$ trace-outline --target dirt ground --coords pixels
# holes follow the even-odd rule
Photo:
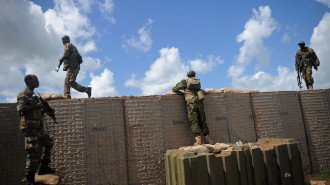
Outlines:
[[[328,182],[324,181],[315,181],[311,180],[311,185],[330,185],[329,183],[330,179]]]

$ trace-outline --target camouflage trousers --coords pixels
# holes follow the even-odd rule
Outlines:
[[[71,89],[71,87],[80,92],[87,92],[88,90],[88,88],[81,85],[76,82],[76,78],[79,72],[80,68],[79,66],[76,68],[68,68],[67,70],[66,77],[64,83],[64,97],[67,98],[71,98],[70,87]]]
[[[25,137],[25,148],[27,157],[26,158],[26,164],[25,173],[28,174],[32,174],[36,172],[38,168],[41,157],[43,159],[50,160],[51,154],[51,150],[53,146],[53,140],[48,134],[44,133],[42,128],[32,128],[26,127],[21,129]]]
[[[191,103],[187,104],[188,119],[190,123],[191,129],[194,135],[197,136],[201,136],[202,133],[204,136],[209,135],[209,130],[206,122],[206,118],[204,110],[204,106],[203,101],[199,101],[195,103]]]
[[[302,76],[306,84],[307,90],[309,86],[313,86],[314,81],[312,75],[312,66],[308,65],[310,66],[305,67],[301,72],[302,72]]]

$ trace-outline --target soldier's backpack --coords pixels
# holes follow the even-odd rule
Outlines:
[[[80,54],[78,52],[77,59],[77,60],[80,65],[83,61],[83,60]]]
[[[187,80],[187,88],[190,90],[197,90],[201,89],[200,79],[193,77],[189,78]]]

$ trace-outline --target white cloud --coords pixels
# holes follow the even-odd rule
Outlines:
[[[90,12],[90,10],[94,0],[77,0],[79,5],[80,9],[85,12]]]
[[[79,49],[80,54],[84,54],[94,51],[98,50],[97,49],[95,42],[92,40],[90,40],[86,43],[84,43],[86,44],[80,47],[78,44],[77,47],[81,49]]]
[[[329,9],[330,7],[330,0],[315,0],[318,2],[328,6]]]
[[[90,85],[92,88],[92,96],[95,97],[103,97],[114,96],[118,96],[119,94],[117,91],[115,86],[112,85],[115,83],[113,74],[109,69],[105,68],[103,72],[103,73],[98,76],[91,73],[90,76],[92,79]]]
[[[76,38],[84,39],[88,39],[92,37],[95,33],[95,28],[90,23],[89,19],[86,14],[83,14],[75,4],[73,0],[59,0],[55,2],[55,9],[50,9],[45,12],[46,26],[47,30],[53,30],[60,36],[69,35],[71,39],[71,42],[75,42]]]
[[[137,79],[135,74],[133,73],[127,81],[126,79],[125,86],[127,87],[140,88],[142,91],[142,95],[155,95],[164,94],[169,91],[170,91],[172,87],[186,77],[186,73],[190,68],[194,70],[198,73],[206,73],[211,71],[217,66],[223,63],[223,60],[219,56],[215,57],[212,55],[208,56],[207,61],[200,59],[191,60],[189,63],[191,65],[186,65],[182,62],[178,48],[173,47],[171,48],[163,48],[159,51],[161,56],[151,65],[149,70],[145,72],[145,76],[141,79]]]
[[[320,61],[320,63],[319,70],[315,72],[313,69],[314,83],[314,87],[317,88],[329,88],[330,86],[329,76],[330,66],[329,60],[330,56],[330,44],[329,46],[330,40],[330,34],[329,36],[330,28],[330,13],[325,13],[322,19],[319,23],[318,26],[314,28],[312,36],[310,40],[311,46],[309,47],[313,48],[317,55]]]
[[[134,87],[134,84],[141,84],[140,86],[143,95],[147,95],[164,94],[168,91],[177,83],[184,78],[186,73],[188,70],[188,66],[184,65],[181,61],[179,50],[173,47],[171,48],[163,48],[159,51],[161,56],[151,65],[149,70],[145,73],[145,77],[141,79],[136,80],[134,73],[125,83],[129,87]],[[140,85],[136,85],[137,88]]]
[[[151,33],[150,32],[153,21],[152,19],[148,19],[148,21],[143,27],[138,30],[139,38],[138,40],[133,36],[125,41],[126,44],[123,44],[123,48],[126,49],[129,47],[131,47],[145,52],[149,51],[153,42],[151,37]]]
[[[104,2],[103,3],[99,3],[99,8],[100,10],[108,21],[113,24],[117,23],[116,22],[116,20],[111,14],[113,13],[115,6],[114,2],[112,1],[114,0],[104,0]]]
[[[262,71],[258,72],[253,75],[249,76],[243,76],[239,78],[233,78],[232,80],[232,84],[233,88],[244,89],[256,89],[260,91],[277,91],[282,90],[280,91],[291,90],[299,90],[296,79],[297,79],[297,74],[295,71],[291,72],[288,68],[280,66],[277,69],[277,74],[278,75],[274,76],[268,73]]]
[[[102,64],[100,60],[101,59],[89,57],[84,57],[83,60],[83,64],[82,62],[81,67],[85,69],[85,70],[90,72],[95,71],[101,68],[102,66]]]
[[[237,36],[237,42],[243,42],[243,46],[240,48],[240,52],[236,59],[236,61],[228,70],[228,74],[232,79],[232,87],[240,89],[249,89],[254,88],[262,91],[277,90],[285,90],[296,89],[293,84],[297,84],[294,82],[295,72],[290,72],[287,68],[279,66],[278,69],[278,76],[273,76],[262,71],[260,71],[251,76],[243,76],[246,66],[248,66],[252,60],[256,59],[256,60],[265,65],[267,65],[271,54],[268,50],[263,44],[263,40],[269,37],[272,33],[277,27],[277,23],[271,16],[271,11],[270,7],[266,6],[260,6],[258,10],[253,9],[253,16],[247,21],[245,25],[245,29],[242,33]],[[256,68],[257,70],[259,67],[257,63]]]
[[[137,80],[136,78],[136,74],[132,73],[134,74],[131,74],[130,78],[126,81],[124,85],[125,85],[125,87],[141,88],[142,84],[142,80]]]
[[[0,64],[3,68],[0,68],[0,94],[2,101],[6,101],[13,102],[18,93],[25,88],[24,79],[24,75],[33,73],[37,75],[40,82],[40,87],[35,91],[41,93],[62,92],[65,73],[61,69],[58,73],[53,70],[57,68],[58,60],[64,49],[60,38],[65,34],[69,35],[73,43],[77,38],[85,47],[79,52],[88,52],[97,50],[95,44],[92,40],[92,37],[95,33],[95,28],[91,25],[87,16],[78,8],[74,1],[70,0],[56,0],[54,9],[49,9],[43,13],[41,7],[27,0],[16,0],[14,1],[2,1],[0,8]],[[85,70],[82,66],[82,70],[78,76],[78,81],[85,78]],[[93,59],[95,65],[93,69],[97,69],[101,62],[97,59]],[[84,60],[89,60],[87,56]]]
[[[262,71],[258,72],[253,75],[249,76],[237,76],[236,78],[232,78],[232,84],[233,88],[246,89],[257,89],[261,91],[268,91],[291,90],[299,90],[297,83],[297,75],[296,71],[290,71],[288,68],[279,66],[277,70],[278,73],[274,76],[268,73]],[[330,58],[330,47],[328,44],[330,41],[330,35],[328,34],[330,31],[330,13],[325,13],[322,19],[319,23],[317,27],[314,28],[312,37],[310,38],[311,46],[319,57],[321,64],[318,71],[313,70],[314,82],[314,89],[326,88],[330,88],[330,83],[328,75],[328,71],[330,70],[330,63],[327,62],[327,59]],[[234,64],[230,68],[227,73],[232,73],[236,72],[239,74],[243,74],[245,68],[238,64]],[[302,83],[304,90],[306,87],[304,81],[302,79]]]
[[[221,64],[225,61],[219,57],[214,57],[213,55],[209,55],[211,56],[208,56],[208,61],[207,61],[200,59],[192,60],[190,63],[192,70],[196,71],[198,73],[206,73],[211,71],[220,64]]]
[[[281,42],[284,43],[288,43],[286,44],[290,43],[291,39],[291,38],[287,32],[283,34],[285,35],[282,36]]]
[[[260,6],[258,10],[253,9],[253,16],[247,21],[245,25],[245,29],[242,33],[237,36],[237,42],[243,42],[243,46],[240,48],[240,52],[237,58],[237,64],[238,68],[232,66],[230,67],[228,75],[233,78],[237,78],[243,74],[246,66],[254,59],[256,59],[260,62],[266,65],[268,64],[269,58],[271,54],[266,47],[263,46],[263,39],[268,38],[275,29],[276,29],[277,23],[271,16],[271,9],[267,6]]]

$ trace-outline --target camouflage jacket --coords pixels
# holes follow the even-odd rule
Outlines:
[[[185,98],[185,100],[187,104],[196,103],[198,100],[197,90],[189,90],[187,87],[187,79],[184,79],[182,80],[173,87],[172,90],[174,92],[178,92],[180,90],[184,90]]]
[[[71,43],[66,43],[64,46],[64,53],[62,57],[64,59],[64,63],[63,70],[65,71],[69,68],[77,68],[79,66],[78,59],[77,59],[79,54],[77,48]]]
[[[21,127],[23,126],[40,127],[40,125],[42,117],[42,113],[41,109],[34,109],[29,111],[25,111],[23,112],[22,110],[25,105],[33,106],[37,105],[38,101],[38,99],[32,95],[34,95],[34,92],[28,88],[26,88],[26,89],[19,93],[17,97],[17,110],[20,116],[21,120],[20,128]]]
[[[295,63],[296,71],[300,71],[308,66],[313,66],[317,68],[320,64],[319,60],[316,54],[312,48],[307,47],[306,46],[304,50],[301,49],[297,50],[295,57]]]

